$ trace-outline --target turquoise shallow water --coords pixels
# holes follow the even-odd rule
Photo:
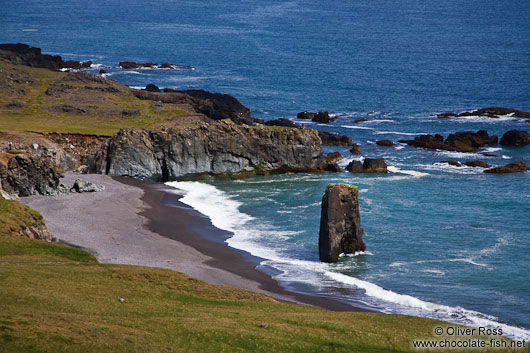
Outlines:
[[[288,288],[325,295],[384,311],[431,316],[476,325],[502,323],[512,326],[511,336],[530,338],[530,284],[529,267],[530,235],[530,173],[507,175],[485,175],[480,168],[456,168],[432,164],[445,159],[482,159],[495,166],[522,159],[530,165],[530,147],[511,149],[497,146],[479,151],[498,155],[486,158],[482,155],[426,151],[406,146],[376,147],[372,141],[383,138],[395,140],[423,133],[442,133],[483,129],[497,135],[514,128],[530,131],[530,124],[508,117],[495,120],[477,117],[442,120],[431,117],[432,113],[499,105],[530,111],[530,1],[403,1],[232,1],[183,1],[161,0],[154,4],[101,0],[80,3],[72,0],[4,2],[0,14],[0,42],[25,42],[69,59],[94,60],[93,73],[104,67],[111,78],[134,87],[154,83],[162,87],[199,88],[233,94],[261,118],[294,117],[298,111],[326,109],[339,117],[333,124],[312,127],[348,135],[361,145],[363,157],[384,157],[392,168],[387,176],[366,176],[349,174],[293,175],[253,178],[237,182],[219,181],[206,184],[180,184],[188,193],[188,202],[211,217],[216,226],[236,231],[229,244],[263,257],[262,268]],[[320,197],[329,182],[347,182],[360,186],[361,220],[369,253],[342,258],[338,265],[318,264],[317,245]],[[122,60],[162,62],[191,65],[193,69],[123,71],[116,66]],[[325,149],[339,151],[346,157],[343,166],[353,158],[346,148]],[[369,117],[369,122],[353,124],[354,118]]]

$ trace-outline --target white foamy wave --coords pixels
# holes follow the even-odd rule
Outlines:
[[[479,167],[470,167],[463,165],[459,167],[445,163],[435,163],[431,165],[418,165],[427,170],[439,171],[457,174],[482,174],[485,168]]]
[[[354,129],[369,130],[374,130],[374,128],[361,126],[344,125],[341,125],[341,127],[350,129]]]
[[[183,197],[178,200],[192,207],[199,212],[209,217],[214,226],[221,229],[233,232],[243,226],[249,221],[254,218],[238,210],[241,205],[238,201],[230,199],[227,194],[211,185],[198,182],[167,182],[166,185],[179,189],[185,192]]]
[[[92,64],[91,63],[90,68],[94,68],[93,69],[102,67],[102,64]]]
[[[400,294],[385,289],[375,284],[342,274],[328,271],[324,275],[338,282],[344,283],[364,290],[367,296],[387,302],[393,303],[403,307],[418,309],[426,316],[443,320],[459,324],[468,325],[476,327],[502,328],[505,336],[520,340],[526,340],[530,339],[530,331],[522,328],[511,326],[497,322],[495,317],[471,310],[467,310],[460,307],[452,307],[428,302],[412,296]],[[406,313],[413,315],[414,311]]]
[[[416,132],[411,133],[407,132],[403,132],[389,131],[376,131],[375,134],[391,134],[400,135],[413,136],[422,135],[426,133]]]
[[[395,122],[394,120],[390,119],[372,119],[374,120],[369,120],[363,123],[374,123],[391,122]]]
[[[36,29],[22,29],[23,32],[35,32],[39,30]]]
[[[481,152],[486,153],[491,153],[496,152],[502,150],[502,148],[494,147],[490,147],[486,148],[483,148],[481,151]]]
[[[447,151],[437,150],[434,154],[434,155],[439,156],[444,156],[454,158],[459,158],[463,159],[468,158],[483,158],[484,156],[480,153],[469,152],[465,152]]]
[[[438,270],[428,269],[424,269],[426,270],[422,270],[422,272],[427,273],[431,273],[437,275],[445,275],[445,272]]]
[[[369,251],[358,251],[352,254],[348,254],[342,253],[338,256],[341,257],[356,257],[362,255],[373,255],[373,253]]]
[[[369,191],[369,189],[359,189],[359,193],[364,193]]]
[[[389,172],[393,173],[397,173],[410,175],[416,177],[420,177],[427,176],[430,174],[428,173],[411,170],[403,170],[398,168],[394,166],[388,166],[387,168]]]
[[[396,145],[393,147],[397,150],[400,150],[405,148],[405,146],[400,144]]]
[[[518,119],[512,115],[514,114],[510,114],[506,115],[502,115],[497,118],[492,118],[485,116],[476,116],[478,115],[468,116],[454,117],[448,118],[454,121],[455,121],[463,123],[468,123],[472,122],[479,123],[493,123],[511,121],[516,119]]]
[[[123,73],[128,74],[142,75],[146,75],[143,73],[141,73],[137,71],[131,70],[125,70],[127,71],[123,71]]]

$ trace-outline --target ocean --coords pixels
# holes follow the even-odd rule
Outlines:
[[[339,151],[344,157],[342,168],[351,160],[367,157],[384,157],[391,171],[386,176],[343,173],[299,174],[203,182],[172,182],[176,192],[185,196],[180,200],[208,216],[216,227],[234,232],[227,245],[249,252],[259,258],[259,268],[274,277],[287,289],[324,296],[382,312],[426,316],[468,325],[501,327],[507,336],[530,341],[530,172],[501,175],[484,174],[482,168],[456,167],[438,163],[449,158],[460,161],[479,159],[498,166],[521,159],[530,165],[530,146],[518,148],[490,146],[473,153],[463,153],[423,150],[400,144],[390,147],[375,146],[376,139],[404,140],[423,133],[448,133],[483,129],[500,136],[510,129],[530,131],[530,124],[511,115],[495,119],[476,117],[437,119],[434,114],[447,111],[462,111],[497,105],[530,111],[530,2],[480,0],[345,1],[181,1],[161,0],[155,3],[101,0],[81,2],[71,0],[5,2],[0,13],[0,42],[24,42],[68,59],[94,61],[89,73],[107,69],[109,78],[134,87],[144,87],[148,83],[179,89],[202,89],[234,95],[260,119],[289,118],[295,120],[296,112],[326,110],[338,119],[330,124],[306,124],[312,128],[348,135],[361,147],[362,157],[351,155],[347,147],[325,147],[324,152]],[[367,252],[342,257],[337,264],[323,264],[318,261],[318,238],[321,197],[328,183],[345,182],[359,186],[361,220]],[[175,70],[149,69],[123,70],[118,67],[119,60],[189,65]],[[364,123],[353,123],[358,118],[368,118]]]

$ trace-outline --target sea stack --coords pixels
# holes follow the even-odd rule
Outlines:
[[[358,188],[352,185],[342,184],[329,184],[322,199],[321,221],[320,225],[319,244],[319,249],[320,261],[329,263],[338,261],[340,253],[354,253],[357,251],[364,251],[366,246],[362,239],[363,230],[360,225],[359,207],[358,200]]]

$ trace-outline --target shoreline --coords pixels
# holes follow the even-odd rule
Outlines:
[[[63,180],[64,184],[72,184],[78,177],[106,187],[105,191],[95,193],[71,194],[56,197],[36,196],[20,198],[24,204],[38,211],[43,215],[49,230],[58,241],[84,249],[91,253],[102,263],[122,264],[164,268],[181,272],[193,278],[213,284],[231,286],[267,294],[282,302],[316,306],[335,311],[369,311],[333,299],[291,292],[283,288],[272,277],[257,269],[258,259],[245,252],[229,247],[224,241],[231,236],[229,232],[215,228],[207,217],[179,201],[180,196],[169,192],[170,188],[163,184],[138,181],[133,179],[95,174],[78,175],[68,172]]]

